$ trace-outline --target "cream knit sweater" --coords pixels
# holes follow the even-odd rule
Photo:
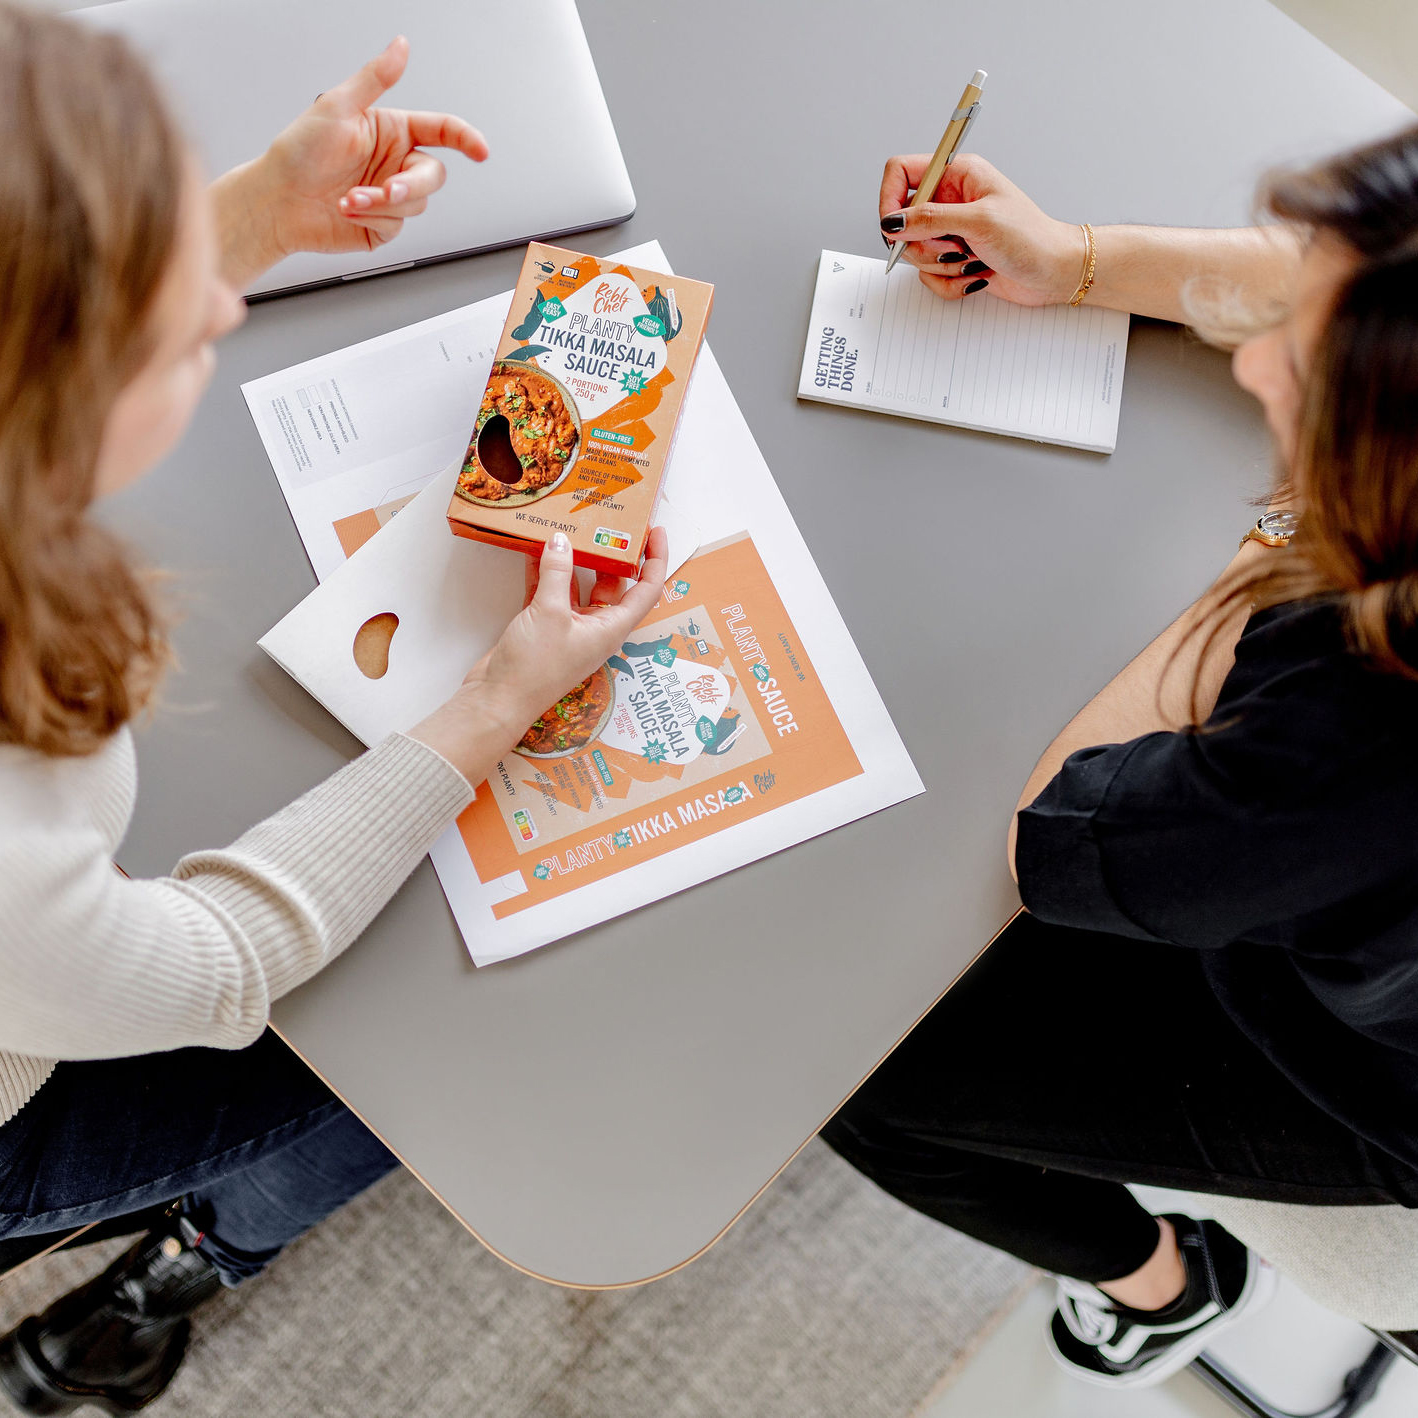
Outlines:
[[[240,1049],[264,1030],[271,1001],[308,979],[356,938],[473,795],[464,777],[433,749],[395,734],[224,849],[194,852],[160,880],[127,880],[113,868],[113,856],[130,823],[137,786],[133,740],[125,728],[94,756],[54,759],[14,745],[0,745],[0,1124],[12,1117],[44,1082],[58,1060],[100,1059],[200,1045]]]

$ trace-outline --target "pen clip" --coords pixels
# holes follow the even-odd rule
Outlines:
[[[957,109],[952,116],[952,121],[964,118],[964,125],[947,161],[947,165],[953,162],[954,158],[963,146],[977,115],[980,105],[978,100],[966,109]]]

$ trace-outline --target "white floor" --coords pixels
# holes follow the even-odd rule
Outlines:
[[[1418,9],[1411,0],[1275,0],[1277,6],[1410,107],[1418,110]]]
[[[920,1410],[916,1418],[1237,1418],[1236,1410],[1205,1388],[1201,1380],[1185,1370],[1156,1389],[1118,1394],[1075,1380],[1060,1370],[1047,1352],[1042,1336],[1053,1306],[1052,1285],[1039,1284],[990,1337],[959,1378],[943,1394]],[[1314,1413],[1335,1399],[1341,1378],[1367,1351],[1372,1338],[1360,1327],[1326,1313],[1285,1282],[1271,1305],[1216,1342],[1216,1357],[1258,1388],[1269,1402],[1294,1413]],[[1389,1372],[1375,1400],[1361,1414],[1361,1418],[1412,1418],[1418,1411],[1418,1367],[1399,1360]]]
[[[1237,1410],[1208,1389],[1200,1378],[1185,1370],[1156,1388],[1117,1394],[1079,1380],[1060,1369],[1045,1347],[1044,1332],[1054,1305],[1052,1282],[1041,1282],[997,1329],[944,1392],[923,1406],[914,1418],[1237,1418]],[[1214,1356],[1276,1408],[1300,1415],[1319,1413],[1338,1397],[1344,1375],[1367,1355],[1375,1340],[1362,1326],[1326,1311],[1282,1277],[1276,1296],[1268,1306],[1218,1338],[1212,1349]],[[1418,1367],[1400,1359],[1391,1367],[1373,1401],[1361,1411],[1361,1418],[1414,1418],[1418,1413]],[[1149,1187],[1136,1187],[1137,1198],[1154,1214],[1177,1211],[1199,1216],[1207,1214],[1204,1197]]]

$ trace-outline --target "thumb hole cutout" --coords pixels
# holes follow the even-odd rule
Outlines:
[[[487,420],[479,434],[476,445],[476,455],[483,468],[494,478],[508,486],[521,481],[526,472],[511,442],[511,425],[505,415],[495,414]]]
[[[390,644],[399,625],[399,617],[391,612],[384,612],[371,617],[361,625],[356,633],[353,644],[353,656],[356,666],[368,679],[379,679],[385,675],[388,668]]]

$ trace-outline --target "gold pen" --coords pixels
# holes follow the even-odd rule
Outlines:
[[[932,199],[946,168],[954,158],[977,114],[982,87],[987,77],[986,71],[977,70],[965,88],[930,162],[922,177],[908,206],[912,208]],[[903,237],[894,243],[885,270],[889,273],[908,243]]]

